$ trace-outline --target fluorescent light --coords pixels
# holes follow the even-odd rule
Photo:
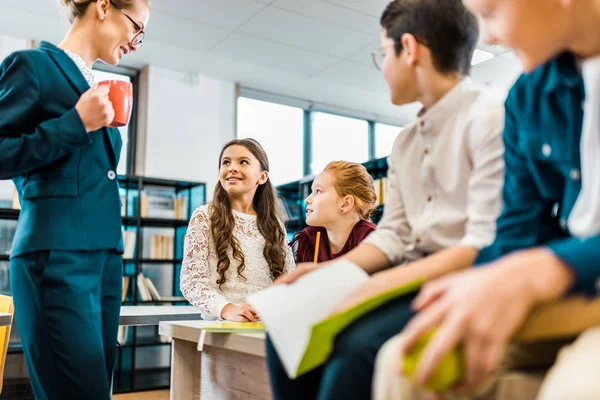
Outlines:
[[[493,58],[494,58],[494,54],[493,54],[489,52],[478,49],[475,49],[471,62],[471,65],[475,65],[489,60]]]

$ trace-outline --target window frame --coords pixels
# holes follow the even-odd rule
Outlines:
[[[236,124],[235,134],[238,139],[238,131],[237,127],[238,119],[237,103],[239,98],[245,98],[294,107],[300,108],[304,110],[303,129],[304,133],[303,144],[303,168],[304,176],[297,179],[299,180],[312,175],[310,166],[312,162],[312,145],[314,142],[312,124],[313,113],[324,113],[338,116],[366,121],[368,125],[368,151],[369,161],[376,160],[376,124],[379,123],[398,127],[398,131],[404,128],[408,122],[389,118],[381,118],[377,115],[323,104],[317,104],[311,101],[283,95],[280,95],[251,88],[243,87],[239,87],[236,99],[236,114],[235,112]]]

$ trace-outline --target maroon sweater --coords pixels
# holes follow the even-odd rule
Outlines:
[[[295,256],[296,263],[307,262],[314,262],[314,254],[317,232],[321,231],[321,236],[319,249],[318,262],[322,262],[332,260],[345,254],[360,244],[370,233],[376,229],[375,225],[368,221],[360,220],[353,228],[347,240],[342,249],[339,253],[333,253],[330,247],[326,229],[322,227],[308,227],[296,234],[289,246],[298,245]]]

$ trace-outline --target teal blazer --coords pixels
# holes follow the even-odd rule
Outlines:
[[[12,179],[17,188],[22,207],[13,243],[11,257],[40,250],[87,251],[112,249],[123,252],[119,190],[116,172],[122,145],[120,133],[117,128],[105,128],[88,134],[74,106],[89,86],[76,65],[66,53],[50,43],[42,42],[37,49],[16,52],[8,56],[0,66],[0,179]]]

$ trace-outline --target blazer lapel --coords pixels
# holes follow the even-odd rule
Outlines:
[[[90,87],[83,75],[73,60],[61,49],[47,42],[44,41],[40,43],[40,49],[48,52],[51,57],[68,81],[80,96],[90,88]]]
[[[85,78],[75,63],[63,50],[48,42],[42,41],[40,44],[39,48],[47,52],[51,57],[73,88],[78,94],[80,96],[90,88],[90,87]],[[110,150],[109,155],[114,165],[116,162],[116,154],[115,145],[110,132],[111,128],[106,127],[102,130],[105,137],[105,143]]]

